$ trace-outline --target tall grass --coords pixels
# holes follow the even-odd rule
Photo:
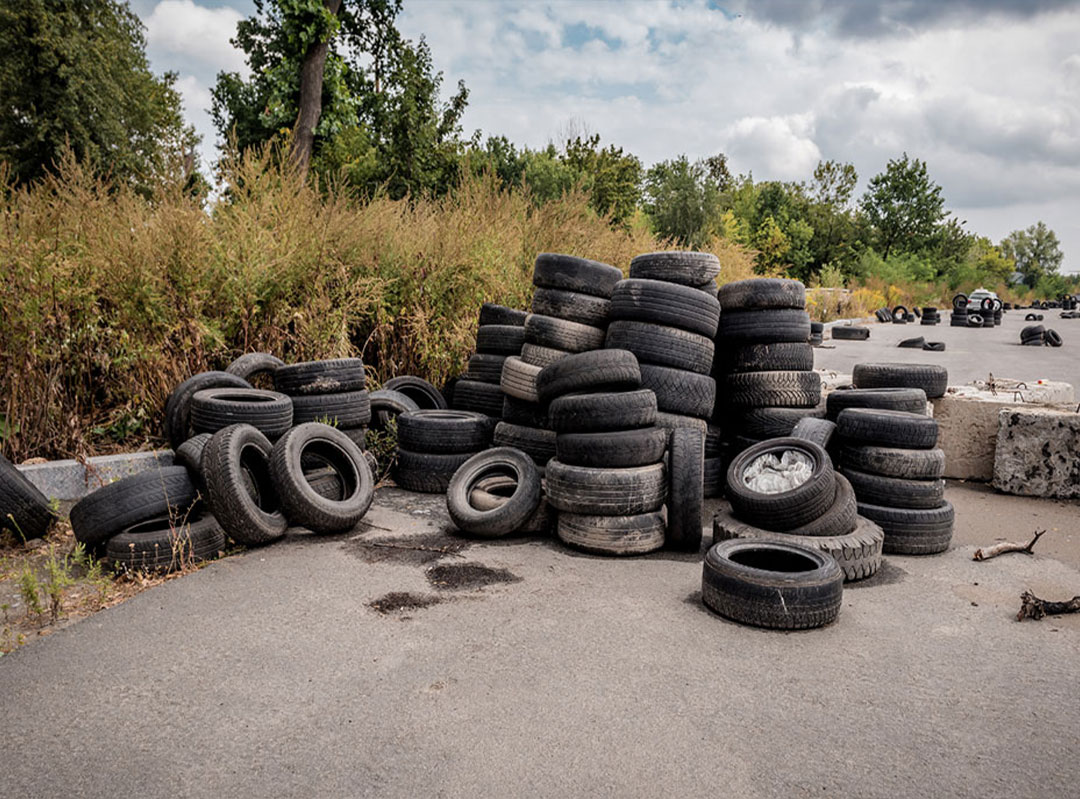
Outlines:
[[[361,355],[377,382],[399,373],[416,373],[438,382],[462,369],[474,341],[478,307],[487,300],[525,309],[530,301],[532,264],[538,252],[557,250],[627,267],[634,254],[664,248],[645,229],[617,230],[589,209],[587,195],[575,191],[539,207],[523,193],[501,191],[493,178],[469,177],[446,198],[393,201],[381,196],[363,204],[333,187],[308,186],[264,155],[253,154],[226,164],[227,193],[207,210],[178,186],[163,189],[151,200],[99,179],[69,157],[52,177],[22,189],[5,184],[0,240],[0,448],[13,457],[72,457],[160,442],[161,410],[172,387],[195,371],[224,367],[241,352],[263,350],[290,361]]]

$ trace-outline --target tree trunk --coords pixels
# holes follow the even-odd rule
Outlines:
[[[311,158],[315,133],[321,114],[321,105],[324,71],[329,41],[314,42],[305,54],[301,65],[299,107],[298,116],[294,128],[292,145],[290,155],[290,162],[301,174],[306,176]],[[339,13],[343,0],[323,0],[325,6],[333,15]]]

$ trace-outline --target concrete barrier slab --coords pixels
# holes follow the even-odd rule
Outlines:
[[[90,457],[85,464],[75,460],[61,460],[16,467],[46,496],[63,501],[74,501],[115,480],[150,469],[174,465],[174,458],[172,450],[154,451]]]
[[[1080,498],[1080,415],[1073,410],[1043,407],[1002,409],[999,413],[999,424],[994,465],[993,486],[1003,492],[1028,496],[1063,498]]]

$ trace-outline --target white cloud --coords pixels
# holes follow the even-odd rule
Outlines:
[[[191,69],[205,65],[217,70],[246,72],[243,53],[228,42],[236,33],[236,24],[244,17],[237,10],[227,7],[210,8],[196,4],[193,0],[161,0],[145,20],[148,50],[183,56]]]

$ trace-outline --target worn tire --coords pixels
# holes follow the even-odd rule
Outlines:
[[[705,457],[703,464],[703,498],[714,498],[722,496],[726,470],[724,460],[721,456]]]
[[[419,410],[405,413],[399,416],[397,422],[397,440],[400,448],[418,453],[446,454],[473,453],[487,448],[491,445],[495,421],[483,414],[457,410]]]
[[[495,384],[500,382],[502,370],[508,355],[477,352],[470,357],[466,367],[465,378],[472,380]]]
[[[546,466],[547,462],[556,456],[556,434],[549,430],[512,424],[504,421],[496,425],[493,438],[493,445],[497,447],[510,447],[524,452],[530,456],[536,465],[542,467]]]
[[[267,353],[255,352],[242,355],[236,359],[226,368],[226,372],[249,382],[254,378],[261,375],[269,375],[272,381],[278,367],[283,366],[284,362],[279,358]]]
[[[605,348],[627,350],[633,353],[641,364],[650,364],[705,374],[710,374],[714,356],[714,342],[707,337],[677,328],[627,320],[613,321],[608,327]]]
[[[897,387],[918,388],[922,389],[928,398],[937,398],[944,395],[948,385],[948,374],[946,368],[938,365],[921,364],[875,363],[859,363],[853,367],[853,385],[857,388],[893,388]]]
[[[369,402],[371,409],[371,426],[376,430],[383,430],[391,418],[395,419],[404,413],[421,410],[419,405],[402,392],[384,388],[369,393]]]
[[[947,501],[940,506],[932,509],[904,509],[886,507],[859,502],[859,514],[878,524],[886,534],[882,550],[888,554],[915,555],[940,553],[948,549],[952,538],[955,516],[953,506]]]
[[[358,358],[342,358],[298,363],[279,367],[275,372],[274,379],[278,390],[291,396],[348,392],[366,389],[366,374],[362,360]]]
[[[448,454],[444,453],[420,453],[403,449],[399,447],[393,471],[393,477],[396,484],[406,490],[422,493],[445,493],[453,476],[460,467],[476,453],[472,452]]]
[[[257,546],[270,543],[283,537],[288,526],[271,475],[269,462],[272,446],[263,434],[249,425],[237,424],[216,432],[206,445],[203,455],[203,473],[207,488],[209,508],[225,532],[233,541],[246,546]]]
[[[870,332],[869,328],[854,326],[835,326],[831,328],[831,338],[834,340],[867,340],[870,336]]]
[[[665,429],[671,431],[677,429],[687,428],[698,430],[703,434],[707,431],[708,423],[704,418],[660,411],[658,411],[655,417],[654,423],[656,427]]]
[[[214,388],[252,388],[247,381],[234,375],[219,371],[210,371],[197,374],[180,383],[167,400],[164,411],[164,433],[174,450],[190,437],[191,398],[198,391]]]
[[[805,309],[806,302],[805,287],[800,281],[780,278],[754,278],[729,283],[720,288],[719,298],[723,311],[755,309]]]
[[[182,518],[197,501],[198,491],[185,466],[167,466],[141,472],[105,485],[83,498],[72,507],[69,516],[75,539],[90,547],[96,547],[128,527],[161,517]]]
[[[837,416],[837,430],[847,443],[856,443],[912,449],[930,449],[936,446],[938,435],[938,423],[934,418],[914,413],[866,408],[847,408]]]
[[[827,450],[836,431],[836,424],[828,420],[812,417],[804,417],[798,421],[792,429],[790,435],[795,438],[811,441]]]
[[[584,352],[602,348],[606,330],[600,327],[591,326],[539,314],[529,314],[524,327],[525,343],[542,346],[546,348],[574,353]]]
[[[727,474],[725,492],[737,517],[753,525],[782,532],[807,525],[820,517],[833,505],[836,495],[835,476],[831,461],[825,451],[815,443],[789,437],[767,440],[747,448],[733,458]],[[797,450],[812,461],[811,475],[805,482],[789,490],[768,494],[752,490],[744,483],[744,473],[753,461],[768,454],[780,454],[789,450]]]
[[[727,350],[719,360],[722,364],[724,373],[791,371],[809,372],[813,370],[814,359],[813,348],[809,343],[793,342],[778,342],[780,343],[748,344]]]
[[[542,367],[548,366],[574,353],[567,351],[529,343],[525,343],[522,348],[521,354],[521,358],[525,363]]]
[[[536,428],[551,429],[546,408],[538,403],[528,402],[509,396],[505,396],[503,406],[502,421],[517,425]]]
[[[788,534],[806,537],[815,537],[844,535],[852,531],[857,523],[857,497],[851,484],[842,473],[835,472],[835,493],[829,508],[822,515],[806,524],[783,532]]]
[[[481,354],[502,355],[515,355],[519,354],[525,339],[524,325],[484,325],[477,328],[476,345],[476,352]]]
[[[913,449],[849,444],[843,446],[840,451],[840,462],[843,467],[881,476],[917,480],[933,480],[940,479],[944,473],[946,462],[943,450],[937,448],[929,449]]]
[[[557,435],[555,443],[556,455],[561,462],[569,465],[602,468],[625,468],[650,465],[662,461],[668,442],[668,431],[653,427],[635,429],[592,433],[566,433]]]
[[[354,428],[368,426],[372,420],[371,394],[365,390],[298,396],[292,398],[293,415],[292,420],[294,425],[324,420],[341,428]]]
[[[656,396],[657,406],[660,411],[705,419],[712,415],[716,398],[716,382],[710,375],[648,364],[644,364],[640,366],[641,383],[642,387],[653,391]]]
[[[830,392],[826,398],[826,418],[835,421],[840,412],[847,408],[874,408],[884,410],[902,411],[926,415],[928,408],[926,393],[920,388],[882,388],[880,389],[840,389]]]
[[[633,555],[653,552],[663,547],[665,539],[665,527],[663,513],[653,512],[630,515],[596,515],[559,512],[557,524],[557,536],[566,544],[586,552],[605,555]]]
[[[683,428],[671,431],[668,464],[669,485],[668,490],[666,545],[673,549],[697,553],[701,547],[704,486],[704,435],[698,430]]]
[[[636,515],[659,511],[667,497],[666,469],[663,463],[640,467],[617,469],[570,466],[556,459],[549,461],[546,471],[546,489],[549,502],[558,510],[568,513],[609,516]]]
[[[547,404],[565,394],[635,390],[642,385],[642,375],[636,358],[630,351],[609,349],[585,352],[574,355],[542,369],[536,377],[537,394],[541,404]]]
[[[55,519],[48,500],[8,459],[0,454],[0,531],[9,530],[20,540],[25,541],[44,537]]]
[[[505,306],[492,303],[485,303],[481,306],[478,322],[479,326],[494,325],[500,325],[523,326],[528,313],[527,311],[515,309]]]
[[[214,433],[233,424],[249,424],[259,430],[270,439],[275,439],[293,426],[293,403],[289,397],[277,392],[254,389],[225,388],[221,389],[206,389],[195,393],[191,400],[191,426],[196,433]]]
[[[772,407],[815,407],[821,402],[821,375],[815,372],[778,371],[776,372],[750,372],[728,375],[726,382],[728,404],[736,408]]]
[[[212,438],[212,433],[200,433],[188,439],[175,451],[175,462],[188,468],[197,482],[202,482],[202,458],[206,443]]]
[[[106,554],[115,570],[133,574],[140,572],[166,573],[178,570],[189,564],[214,558],[226,545],[225,535],[216,519],[210,513],[203,513],[178,525],[167,516],[128,526],[106,543]]]
[[[786,342],[807,343],[810,336],[810,322],[808,314],[804,310],[788,309],[762,309],[760,310],[725,310],[720,320],[717,339],[729,345],[739,345],[751,343],[769,343]]]
[[[532,313],[553,317],[596,327],[605,327],[608,321],[610,306],[610,299],[582,293],[548,288],[537,288],[534,294],[532,304]]]
[[[766,407],[752,408],[743,412],[738,418],[737,427],[745,437],[759,440],[790,436],[796,424],[803,418],[815,418],[820,419],[825,417],[825,407],[820,403],[813,407],[805,408],[783,407]]]
[[[944,501],[944,479],[920,480],[888,477],[862,472],[849,468],[842,468],[842,472],[852,484],[859,501],[870,504],[896,508],[927,509],[939,507]]]
[[[535,512],[541,501],[541,477],[530,456],[522,451],[508,447],[499,447],[479,453],[468,460],[455,472],[449,484],[446,499],[449,516],[457,528],[472,535],[488,538],[504,536],[521,528]],[[479,508],[473,505],[472,493],[478,483],[490,476],[511,476],[515,484],[512,494],[494,508]]]
[[[490,384],[467,379],[459,379],[454,387],[453,396],[453,409],[458,410],[464,410],[477,412],[496,418],[501,418],[503,397],[502,388],[497,384]]]
[[[526,363],[519,356],[509,356],[503,365],[500,378],[500,385],[505,395],[530,403],[539,403],[539,398],[537,392],[537,377],[544,368]]]
[[[655,280],[629,279],[618,283],[612,295],[611,320],[624,320],[645,322],[678,328],[710,338],[715,337],[720,316],[720,304],[714,297],[693,287]]]
[[[842,535],[809,537],[769,531],[740,522],[728,512],[722,511],[715,515],[713,523],[713,542],[735,539],[755,539],[793,544],[827,552],[834,558],[844,574],[844,582],[853,582],[871,577],[879,570],[882,560],[882,549],[884,534],[880,527],[868,519],[857,517],[857,524],[851,532]]]
[[[552,429],[559,434],[600,432],[650,427],[656,422],[657,406],[655,394],[646,388],[630,391],[564,395],[552,401],[548,409],[548,416]]]
[[[710,253],[690,251],[663,251],[639,255],[632,259],[629,271],[629,278],[651,279],[698,287],[712,282],[720,274],[721,266],[718,258]]]
[[[599,262],[562,254],[543,253],[537,256],[534,264],[533,283],[538,287],[577,292],[610,299],[615,286],[623,277],[621,270],[613,266]]]
[[[391,379],[382,386],[383,389],[397,391],[404,394],[415,402],[420,409],[444,409],[448,407],[446,400],[440,391],[432,384],[422,378],[410,375],[401,375]]]
[[[822,551],[783,542],[749,539],[735,539],[714,544],[707,552],[703,564],[702,598],[705,605],[722,616],[744,624],[768,628],[790,630],[815,628],[831,623],[837,618],[841,607],[844,574],[832,556]]]

